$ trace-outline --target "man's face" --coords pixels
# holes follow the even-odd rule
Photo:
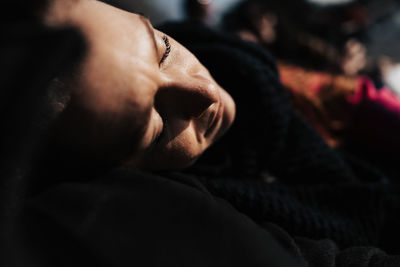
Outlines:
[[[62,140],[79,150],[105,158],[116,159],[130,166],[147,169],[170,169],[183,168],[193,164],[198,157],[230,127],[235,115],[235,105],[232,99],[213,79],[205,67],[186,49],[170,37],[154,29],[147,19],[139,15],[130,13],[94,0],[56,0],[50,9],[46,18],[46,23],[51,26],[73,25],[79,28],[87,40],[88,50],[72,89],[71,100],[64,112],[60,124],[65,134]]]

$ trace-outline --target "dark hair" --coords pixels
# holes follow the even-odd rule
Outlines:
[[[13,21],[11,22],[32,21],[40,21],[42,15],[46,8],[52,0],[2,0],[0,4],[0,18],[1,22],[8,22]]]
[[[38,157],[52,120],[59,110],[55,107],[68,99],[67,95],[66,79],[78,65],[85,53],[86,43],[80,32],[73,28],[50,28],[43,25],[40,17],[45,11],[49,1],[30,0],[24,1],[18,0],[1,2],[0,9],[2,23],[0,27],[0,78],[0,122],[2,129],[0,136],[0,159],[0,176],[6,179],[19,174],[19,180],[25,180],[20,176],[28,176],[32,168],[32,161]]]

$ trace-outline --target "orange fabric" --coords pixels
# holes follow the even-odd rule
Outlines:
[[[361,82],[361,77],[349,77],[320,72],[313,71],[282,62],[278,62],[278,66],[280,73],[281,83],[291,92],[293,99],[293,104],[299,111],[316,129],[332,147],[338,147],[342,142],[343,137],[351,121],[354,107],[348,103],[347,99],[359,89]]]

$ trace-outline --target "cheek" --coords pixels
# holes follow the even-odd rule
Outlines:
[[[58,127],[60,132],[59,137],[62,146],[68,146],[67,149],[79,154],[82,154],[89,159],[98,160],[112,164],[123,161],[134,153],[138,145],[137,141],[141,135],[143,127],[137,115],[136,108],[127,108],[122,112],[101,112],[95,111],[79,104],[73,102],[68,107],[60,118]]]

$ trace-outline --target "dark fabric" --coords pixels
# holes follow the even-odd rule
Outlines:
[[[49,31],[37,25],[21,25],[21,28],[12,28],[1,41],[1,102],[2,146],[0,176],[1,181],[0,238],[0,266],[217,266],[349,266],[399,266],[398,258],[388,256],[377,249],[361,248],[338,250],[334,243],[302,238],[294,238],[278,226],[259,220],[259,225],[213,194],[195,179],[177,174],[162,177],[129,170],[116,170],[97,177],[92,177],[87,173],[76,173],[69,178],[55,171],[46,178],[52,181],[34,192],[27,192],[28,188],[42,178],[31,173],[33,163],[45,134],[48,121],[46,105],[46,89],[50,80],[60,72],[68,68],[81,54],[84,43],[76,31]],[[284,102],[276,101],[285,110],[271,106],[275,116],[288,116],[283,122],[271,121],[270,127],[275,127],[282,132],[267,135],[278,144],[270,144],[271,155],[257,148],[255,155],[250,154],[251,165],[262,166],[260,159],[278,164],[281,146],[287,142],[298,144],[297,139],[306,140],[310,138],[322,146],[319,158],[310,153],[299,163],[315,158],[321,168],[319,175],[326,176],[329,183],[335,183],[335,175],[347,182],[356,179],[343,159],[332,151],[296,116]],[[233,43],[255,55],[267,64],[259,70],[269,71],[269,78],[262,81],[271,83],[271,88],[279,88],[272,59],[255,48],[232,39]],[[309,164],[291,170],[285,169],[286,163],[270,169],[275,175],[292,182],[301,183],[290,179],[292,174],[301,173],[308,176],[312,169]],[[307,142],[299,151],[281,151],[289,158],[306,151]],[[280,100],[288,98],[278,90],[261,96],[272,98],[276,94]],[[398,210],[396,196],[393,192],[390,209]],[[289,129],[296,129],[296,124],[307,131],[290,133]],[[325,169],[324,162],[337,162],[331,168]],[[394,215],[390,229],[394,228],[397,221]],[[260,136],[269,133],[261,129],[257,129]],[[250,165],[244,164],[242,178]],[[306,184],[319,178],[316,173]],[[287,139],[280,142],[277,138],[280,134]],[[247,67],[239,72],[252,71]],[[298,259],[293,261],[289,253]],[[247,142],[240,146],[246,148]]]
[[[249,181],[245,182],[228,180],[229,179],[211,180],[205,179],[204,182],[213,194],[225,199],[240,211],[248,215],[260,224],[271,222],[280,226],[293,236],[301,236],[316,239],[330,239],[335,241],[338,247],[342,249],[354,246],[374,246],[383,248],[391,253],[400,253],[397,241],[400,235],[400,230],[395,223],[398,219],[398,210],[400,206],[399,189],[375,184],[365,185],[354,185],[346,184],[322,186],[298,186],[290,187],[282,185],[267,185],[263,182]]]
[[[292,261],[287,253],[280,248],[269,233],[255,224],[247,217],[237,212],[225,202],[215,198],[205,190],[201,184],[189,178],[181,178],[176,181],[129,170],[117,170],[102,178],[90,183],[60,183],[49,188],[41,194],[29,199],[22,212],[18,225],[23,231],[14,240],[18,249],[18,263],[10,261],[8,266],[284,266],[296,266],[296,262]]]
[[[99,176],[77,171],[68,177],[57,170],[49,170],[44,178],[37,172],[33,173],[37,157],[41,155],[41,146],[45,140],[51,113],[47,96],[50,82],[55,77],[69,71],[81,56],[85,43],[77,31],[69,29],[50,30],[34,23],[16,23],[3,28],[0,37],[0,104],[1,114],[0,209],[0,266],[8,267],[21,266],[179,266],[297,266],[296,262],[280,247],[271,235],[247,217],[241,214],[224,201],[214,197],[198,182],[189,178],[175,177],[174,180],[127,170],[120,170]]]
[[[201,178],[204,183],[213,194],[225,199],[240,211],[246,214],[261,225],[277,224],[289,238],[291,250],[306,251],[297,257],[303,258],[312,266],[377,266],[387,260],[388,266],[399,266],[398,257],[390,258],[380,258],[384,253],[371,247],[378,247],[390,253],[400,254],[400,229],[395,223],[399,218],[398,214],[400,201],[398,189],[391,185],[381,171],[353,156],[349,156],[329,148],[326,144],[307,123],[303,121],[290,104],[289,98],[279,83],[273,60],[269,54],[255,45],[243,42],[236,38],[203,28],[199,25],[185,24],[165,24],[162,29],[187,46],[210,70],[214,78],[233,95],[237,103],[238,117],[226,138],[209,150],[197,164],[185,172]]]
[[[210,153],[206,154],[197,166],[200,169],[206,165],[205,174],[210,175],[210,168],[217,166],[215,173],[217,177],[226,173],[247,178],[253,176],[258,177],[262,172],[267,172],[283,180],[287,183],[324,183],[349,182],[357,180],[351,169],[341,157],[329,147],[319,135],[307,124],[300,117],[290,105],[289,98],[279,81],[277,70],[273,58],[257,46],[217,32],[205,30],[200,24],[166,24],[161,28],[176,38],[191,50],[209,70],[218,83],[232,95],[237,105],[237,116],[231,129],[219,144],[210,149]],[[218,161],[217,165],[212,160]]]

